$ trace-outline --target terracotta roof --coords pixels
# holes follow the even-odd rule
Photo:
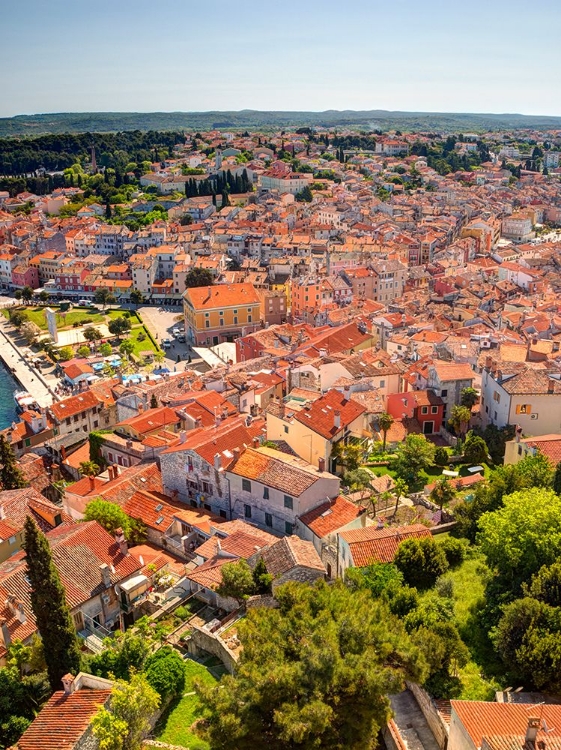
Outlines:
[[[63,512],[61,508],[48,500],[33,488],[24,488],[24,489],[4,491],[0,492],[0,506],[3,512],[3,521],[19,529],[23,528],[26,518],[29,515],[34,519],[43,532],[48,532],[56,526],[55,518],[58,514],[64,523],[73,524],[72,518]]]
[[[190,580],[208,589],[214,590],[219,586],[222,581],[221,567],[225,564],[236,562],[231,558],[222,558],[214,557],[212,558],[188,573],[186,577]]]
[[[259,304],[259,298],[255,289],[251,283],[239,283],[237,284],[218,284],[210,287],[206,286],[202,287],[191,288],[186,291],[185,296],[186,300],[191,303],[195,310],[200,310],[221,309],[227,307],[232,307]]]
[[[561,434],[550,434],[524,439],[521,441],[530,447],[536,448],[549,459],[553,466],[557,466],[557,464],[561,462]]]
[[[266,534],[266,539],[263,533],[256,535],[252,534],[253,528],[248,526],[248,532],[237,531],[223,539],[217,536],[213,536],[196,549],[197,555],[207,559],[226,553],[237,558],[247,559],[259,549],[271,544],[276,541],[276,537],[270,534]]]
[[[519,735],[525,736],[529,718],[534,716],[545,721],[549,730],[546,735],[543,731],[538,732],[538,739],[555,738],[561,738],[561,705],[545,704],[536,707],[524,704],[451,700],[452,713],[457,715],[476,748],[481,747],[483,737]]]
[[[184,508],[184,503],[176,502],[169,500],[166,502],[156,496],[144,491],[140,490],[135,492],[132,496],[120,504],[123,509],[131,518],[139,519],[148,527],[164,533],[172,523],[174,514],[179,510]]]
[[[363,513],[363,509],[355,505],[342,496],[338,496],[335,500],[323,504],[303,515],[299,519],[302,523],[310,528],[317,537],[323,538],[336,531],[354,520]]]
[[[440,381],[443,382],[458,380],[473,380],[476,375],[469,364],[460,364],[443,362],[436,359],[432,364]]]
[[[168,407],[160,407],[158,408],[150,409],[135,416],[117,423],[116,427],[124,426],[128,426],[140,434],[144,434],[161,429],[166,426],[180,423],[180,419],[175,410]]]
[[[295,419],[319,434],[326,439],[329,440],[337,435],[362,414],[364,413],[365,408],[351,399],[346,399],[345,395],[339,391],[333,389],[294,415]],[[340,412],[340,427],[335,426],[335,411]]]
[[[406,526],[379,529],[374,526],[340,532],[340,536],[349,546],[354,566],[363,568],[373,562],[392,562],[398,547],[401,542],[409,538],[421,538],[430,536],[430,530],[421,524]]]
[[[211,526],[216,527],[226,520],[212,513],[203,509],[187,507],[185,505],[183,508],[174,512],[173,517],[181,521],[185,524],[191,527],[199,530],[208,535],[212,534]]]
[[[298,497],[319,479],[335,477],[327,472],[321,472],[300,458],[286,454],[280,451],[266,447],[261,447],[257,449],[247,448],[229,471],[234,474],[255,481],[293,496]]]
[[[109,689],[102,690],[80,689],[68,695],[61,691],[55,692],[50,698],[16,744],[16,750],[73,750],[89,726],[93,717],[108,700],[111,694]]]
[[[305,541],[293,535],[281,539],[259,552],[259,556],[263,558],[268,572],[276,578],[298,566],[309,568],[320,571],[325,573],[325,568],[312,542]]]
[[[52,404],[49,409],[52,415],[60,422],[67,418],[83,411],[91,409],[101,403],[100,399],[93,392],[88,390],[78,395],[70,397],[61,401]]]
[[[550,374],[546,370],[529,367],[511,377],[499,381],[502,388],[508,393],[512,395],[557,395],[561,394],[561,382],[557,379],[550,377]]]

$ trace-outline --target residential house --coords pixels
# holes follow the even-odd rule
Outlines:
[[[343,578],[347,567],[364,567],[374,563],[388,563],[393,561],[395,554],[400,543],[406,539],[427,537],[431,535],[430,530],[421,524],[414,524],[407,526],[381,528],[373,526],[343,531],[337,534],[338,544],[338,576]]]
[[[387,412],[397,420],[412,419],[418,422],[422,434],[429,435],[439,433],[443,423],[444,411],[444,401],[431,390],[421,390],[390,394],[387,399]]]
[[[234,460],[225,473],[230,485],[231,518],[242,518],[249,523],[283,534],[292,534],[299,516],[323,503],[326,498],[332,499],[338,496],[340,481],[337,477],[316,466],[313,466],[300,458],[268,447],[248,448],[238,455],[234,450]]]
[[[425,387],[433,391],[435,395],[440,397],[443,403],[442,421],[450,418],[453,405],[460,405],[462,392],[464,389],[473,387],[475,374],[468,363],[461,364],[451,363],[435,360],[429,365],[427,382]]]
[[[65,435],[71,432],[89,432],[109,426],[104,419],[104,406],[101,400],[90,389],[78,395],[72,396],[57,402],[48,407],[48,413],[55,424],[56,434]]]
[[[248,560],[250,567],[254,567],[261,558],[264,562],[269,574],[273,576],[272,586],[273,594],[277,587],[291,581],[310,584],[319,579],[325,578],[326,571],[319,555],[311,542],[303,540],[297,536],[291,535],[276,541],[272,544],[257,551]]]
[[[197,345],[214,345],[226,341],[232,341],[239,336],[243,336],[257,329],[260,324],[260,299],[252,284],[244,283],[215,285],[208,287],[189,288],[185,293],[184,300],[185,328],[189,341]]]
[[[538,452],[546,457],[554,469],[561,461],[561,434],[547,434],[529,438],[522,438],[520,434],[522,430],[519,426],[517,430],[518,433],[514,440],[506,442],[504,464],[515,464],[522,460],[528,456],[535,456]]]

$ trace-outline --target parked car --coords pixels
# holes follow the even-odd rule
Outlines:
[[[95,307],[95,303],[93,301],[89,300],[82,299],[78,301],[78,306],[91,308]]]
[[[162,346],[164,349],[168,349],[171,348],[172,345],[172,341],[168,338],[162,340]]]

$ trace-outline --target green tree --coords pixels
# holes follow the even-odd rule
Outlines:
[[[103,343],[99,348],[99,353],[103,356],[110,356],[112,352],[112,348],[110,344],[108,343]]]
[[[133,289],[130,294],[130,300],[133,304],[137,305],[141,305],[144,301],[144,297],[143,293],[139,290],[137,289]]]
[[[302,190],[295,195],[296,201],[301,202],[306,202],[311,203],[313,200],[313,194],[309,186],[307,184]]]
[[[98,304],[102,304],[104,309],[105,309],[108,304],[112,304],[116,301],[115,297],[108,288],[104,287],[100,287],[95,291],[94,296],[94,301]]]
[[[488,459],[488,449],[484,439],[474,434],[473,431],[468,431],[464,445],[464,458],[466,462],[473,464],[480,464],[486,462]]]
[[[466,407],[470,409],[470,411],[477,402],[479,397],[478,393],[473,387],[467,387],[462,390],[460,400],[461,405]]]
[[[0,433],[0,487],[4,490],[13,490],[25,487],[27,483],[21,470],[18,465],[14,452],[10,444],[4,435]]]
[[[64,362],[69,360],[73,358],[74,352],[71,346],[62,346],[58,351],[58,357],[60,361]]]
[[[549,566],[543,566],[532,578],[530,584],[524,583],[522,587],[525,594],[541,601],[553,607],[561,607],[561,562],[558,561]]]
[[[553,564],[561,554],[561,498],[551,490],[534,487],[503,497],[503,507],[493,512],[484,513],[479,520],[480,533],[478,537],[482,552],[486,555],[488,565],[502,577],[512,590],[517,592],[524,581],[528,581],[542,566]]]
[[[117,680],[112,688],[110,710],[102,707],[94,717],[91,724],[93,733],[99,743],[99,750],[141,750],[144,740],[150,732],[151,727],[150,720],[157,710],[160,704],[160,699],[158,694],[150,685],[145,675],[139,673],[132,676],[130,682],[121,679]]]
[[[182,693],[185,685],[185,674],[186,670],[185,663],[179,653],[169,646],[163,646],[147,658],[144,667],[144,672],[147,681],[151,686],[159,695],[162,700],[177,696]]]
[[[214,282],[214,278],[212,274],[208,269],[195,267],[188,272],[185,278],[185,284],[186,288],[190,288],[206,286],[212,286]]]
[[[434,503],[438,505],[441,511],[445,505],[448,505],[454,498],[456,493],[452,483],[448,481],[447,477],[443,476],[437,479],[430,494],[430,498]]]
[[[94,477],[100,472],[100,468],[95,462],[88,460],[80,463],[79,468],[80,474],[83,476]]]
[[[46,303],[49,297],[49,296],[47,292],[43,290],[43,291],[40,292],[38,296],[40,301],[44,303],[45,301]]]
[[[88,346],[84,345],[78,348],[77,353],[80,357],[87,358],[90,354],[90,349]]]
[[[434,463],[435,451],[436,449],[433,443],[429,442],[424,435],[410,434],[400,446],[397,459],[392,463],[397,476],[403,479],[410,486],[418,484],[421,471],[429,467]]]
[[[331,457],[336,460],[337,464],[343,465],[348,472],[354,472],[360,465],[363,459],[364,451],[361,445],[356,443],[345,443],[343,439],[333,445],[332,450]]]
[[[114,637],[105,641],[103,651],[87,658],[85,665],[89,673],[105,678],[114,677],[129,680],[132,674],[143,669],[153,642],[148,633],[140,632],[136,629],[123,632],[117,632]]]
[[[119,317],[110,321],[108,327],[109,331],[120,338],[123,334],[129,332],[132,326],[130,320],[125,317]]]
[[[107,531],[113,535],[117,528],[121,528],[128,539],[130,520],[129,516],[117,504],[100,499],[96,499],[89,502],[86,506],[84,516],[84,521],[96,521]]]
[[[465,436],[471,417],[471,409],[462,405],[453,405],[449,423],[460,436]]]
[[[447,465],[449,462],[449,455],[445,448],[441,446],[437,446],[435,452],[435,457],[434,459],[435,465],[442,467]]]
[[[349,488],[353,492],[365,493],[371,488],[372,476],[368,470],[362,468],[358,468],[351,471],[346,471],[343,477],[343,484]]]
[[[31,603],[38,630],[42,638],[49,682],[53,691],[59,689],[62,676],[70,672],[76,675],[80,667],[80,656],[73,621],[66,601],[65,592],[60,580],[58,572],[52,560],[49,542],[31,517],[27,516],[24,526],[25,538],[22,546],[26,553],[26,568],[31,590]]]
[[[465,559],[467,548],[467,543],[465,540],[457,539],[453,537],[445,537],[440,543],[441,548],[444,552],[450,568],[458,567]]]
[[[290,747],[360,750],[374,745],[377,733],[391,715],[387,695],[402,690],[404,679],[423,680],[425,672],[424,659],[405,632],[402,625],[380,600],[373,600],[366,590],[351,592],[341,581],[329,586],[323,581],[312,586],[290,583],[276,589],[279,609],[253,608],[239,625],[238,632],[243,648],[235,675],[223,677],[218,686],[195,685],[203,706],[204,717],[196,729],[216,750],[234,747],[238,750],[252,750],[258,746],[278,750]]]
[[[31,287],[27,286],[26,286],[22,289],[21,294],[21,296],[24,302],[29,303],[33,297],[34,295],[34,291]]]
[[[383,450],[385,453],[386,447],[387,434],[394,422],[393,416],[388,413],[382,413],[378,418],[378,423],[380,431],[383,433]]]
[[[394,497],[396,502],[394,510],[394,517],[397,512],[401,498],[408,495],[409,489],[407,484],[403,478],[397,477],[392,488],[391,492]]]
[[[96,327],[89,326],[84,329],[83,334],[84,338],[88,341],[93,342],[100,340],[102,336],[101,332]]]
[[[135,347],[134,343],[130,340],[124,340],[119,347],[119,351],[128,358],[134,351]]]
[[[431,587],[439,576],[446,572],[448,565],[444,551],[431,535],[427,537],[406,539],[399,545],[393,562],[403,575],[405,582],[412,587],[423,589]]]
[[[260,557],[257,562],[252,572],[255,589],[255,593],[261,595],[266,594],[270,594],[272,590],[272,586],[273,576],[268,571],[265,563],[262,557]]]
[[[559,495],[561,495],[561,461],[556,465],[553,481],[553,488],[555,492]]]
[[[227,598],[232,598],[240,602],[247,598],[255,592],[255,583],[251,569],[246,560],[242,559],[237,562],[228,563],[221,567],[222,579],[220,585],[217,589],[217,593],[221,596]]]
[[[538,450],[534,455],[527,455],[516,465],[516,469],[524,485],[530,487],[536,487],[551,488],[553,484],[554,472],[552,466],[546,456]]]

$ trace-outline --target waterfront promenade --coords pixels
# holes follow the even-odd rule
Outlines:
[[[56,398],[48,383],[40,372],[28,361],[19,347],[14,343],[10,334],[7,321],[1,316],[0,321],[0,357],[4,363],[24,389],[32,394],[41,408],[50,406]],[[0,378],[3,374],[0,370]]]

